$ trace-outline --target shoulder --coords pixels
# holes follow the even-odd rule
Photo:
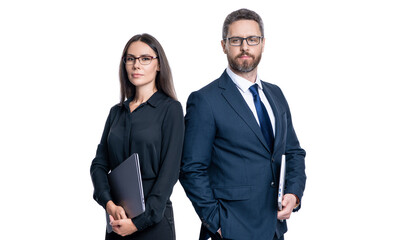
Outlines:
[[[159,105],[162,109],[161,113],[163,114],[163,118],[164,124],[168,124],[173,125],[171,124],[179,125],[179,126],[183,124],[184,120],[183,108],[182,107],[179,101],[173,99],[169,97],[168,98],[164,100],[165,101]]]
[[[283,93],[279,86],[276,85],[268,82],[262,81],[262,85],[264,89],[265,88],[269,90],[273,93],[276,94],[284,96],[283,95]]]
[[[262,81],[263,87],[263,88],[266,89],[265,95],[266,93],[278,103],[282,104],[286,109],[289,109],[289,105],[288,104],[285,96],[281,89],[281,88],[274,84]]]
[[[264,88],[265,87],[269,89],[274,89],[279,90],[280,88],[275,84],[264,81],[261,81]]]
[[[203,95],[215,95],[218,93],[216,92],[221,92],[222,89],[221,88],[227,84],[228,80],[230,80],[228,75],[227,74],[225,70],[224,73],[218,78],[214,80],[205,86],[194,92],[197,92]]]
[[[119,103],[116,103],[118,104],[112,106],[110,109],[108,117],[108,119],[110,122],[114,122],[112,121],[125,109],[123,105]]]
[[[163,93],[160,93],[160,100],[159,107],[166,109],[166,112],[170,112],[174,114],[179,114],[179,113],[183,114],[183,110],[180,102],[168,96]]]
[[[164,93],[163,92],[159,92],[159,99],[160,105],[167,106],[165,107],[176,106],[180,106],[181,108],[181,105],[179,101],[172,98],[168,96]]]
[[[119,103],[116,103],[118,104],[112,106],[110,110],[110,115],[111,115],[115,114],[119,112],[124,108],[123,104]]]
[[[229,75],[228,75],[226,70],[224,70],[220,77],[211,82],[207,85],[195,92],[204,95],[208,98],[213,96],[213,98],[217,96],[224,90],[230,88],[235,87],[235,85]]]
[[[217,79],[211,82],[207,85],[198,90],[197,92],[204,93],[210,93],[218,90],[218,89],[220,78]]]
[[[222,81],[221,77],[217,79],[216,79],[200,89],[191,93],[189,97],[187,102],[194,101],[194,100],[199,101],[206,101],[208,102],[213,101],[215,100],[211,99],[219,95],[220,92],[222,91],[219,86],[220,86],[220,81]]]
[[[182,106],[180,102],[171,98],[170,97],[166,104],[167,106],[168,111],[176,112],[179,113],[183,114],[183,111]]]

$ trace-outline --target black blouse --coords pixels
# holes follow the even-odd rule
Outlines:
[[[139,157],[146,208],[144,213],[132,219],[133,222],[139,231],[160,221],[163,217],[166,204],[171,204],[170,197],[174,185],[178,179],[182,151],[184,132],[184,124],[183,111],[180,103],[176,101],[159,91],[152,95],[148,101],[140,105],[131,114],[129,104],[132,99],[125,101],[123,105],[116,105],[111,108],[109,115],[107,119],[101,141],[97,148],[96,157],[93,159],[90,171],[94,187],[94,198],[99,204],[105,208],[108,201],[112,199],[110,193],[110,189],[107,177],[108,172],[113,169],[126,159],[133,153],[138,153]]]

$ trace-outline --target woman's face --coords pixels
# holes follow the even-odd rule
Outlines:
[[[136,87],[143,87],[147,86],[155,88],[155,78],[159,69],[159,64],[157,58],[153,58],[149,64],[145,64],[150,61],[149,60],[150,57],[157,57],[156,53],[145,43],[140,41],[136,41],[131,44],[128,49],[125,57],[127,60],[125,65],[128,77],[130,82]]]

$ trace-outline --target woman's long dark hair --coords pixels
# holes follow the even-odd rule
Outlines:
[[[171,70],[165,53],[160,43],[152,36],[148,34],[144,33],[133,36],[127,43],[124,48],[120,62],[119,72],[121,97],[120,104],[123,104],[126,99],[133,98],[135,94],[135,86],[129,81],[127,73],[123,59],[126,55],[127,51],[129,47],[133,42],[140,41],[147,44],[153,51],[157,54],[159,63],[160,70],[157,74],[155,79],[155,83],[157,90],[161,91],[173,99],[177,100],[173,82]]]

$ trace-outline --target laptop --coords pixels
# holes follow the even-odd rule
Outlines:
[[[285,186],[285,182],[286,164],[286,157],[287,156],[283,155],[281,164],[280,177],[278,192],[278,210],[282,210],[282,201],[284,193]]]
[[[111,195],[113,200],[115,204],[123,207],[125,211],[128,218],[132,218],[137,216],[141,214],[145,211],[145,206],[143,190],[142,181],[139,162],[139,157],[137,153],[134,153],[108,174],[108,178],[111,191]],[[106,212],[107,225],[107,229],[108,233],[112,232],[112,228],[110,224],[109,216]]]

